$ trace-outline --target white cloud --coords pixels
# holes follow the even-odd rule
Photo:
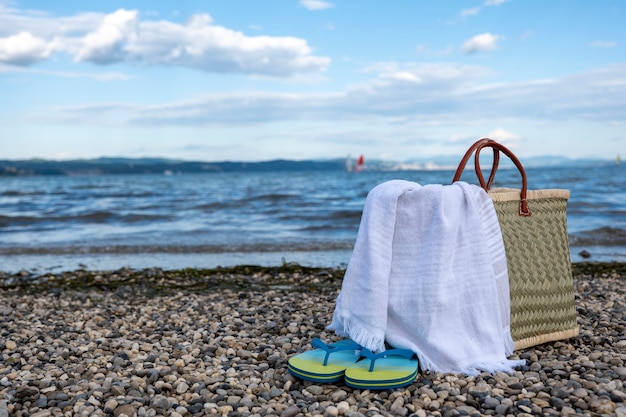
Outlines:
[[[105,16],[100,25],[94,32],[89,33],[84,37],[80,51],[76,55],[76,59],[82,61],[90,61],[99,64],[107,64],[123,60],[126,53],[125,48],[127,42],[137,37],[137,12],[120,9],[113,13]]]
[[[462,48],[463,52],[467,54],[471,54],[484,51],[491,51],[497,49],[497,42],[502,38],[494,34],[488,33],[484,33],[475,36],[468,40],[463,43]]]
[[[485,0],[484,5],[487,6],[499,6],[508,1],[509,0]]]
[[[623,110],[626,106],[626,64],[615,65],[551,80],[538,80],[518,83],[486,84],[481,81],[490,73],[482,67],[446,64],[428,65],[409,65],[379,64],[380,72],[368,82],[350,87],[343,91],[316,94],[274,93],[269,92],[213,94],[201,98],[149,106],[131,104],[109,103],[51,109],[37,119],[49,122],[154,126],[240,126],[281,122],[330,120],[334,122],[359,121],[384,121],[388,125],[447,126],[457,131],[468,131],[467,126],[483,121],[490,126],[511,126],[529,121],[559,123],[584,120],[599,124],[623,123]],[[510,144],[521,138],[515,133],[500,128],[489,133],[493,136]]]
[[[453,143],[451,144],[460,143],[464,143],[469,142],[476,139],[476,135],[473,133],[464,132],[462,133],[454,133],[449,136],[447,140],[448,143]]]
[[[494,139],[503,144],[507,146],[518,142],[522,139],[520,135],[507,131],[501,128],[497,128],[487,134],[487,137]]]
[[[386,79],[402,82],[418,83],[422,82],[419,76],[412,72],[406,71],[395,71],[397,72],[392,72],[384,74],[381,74],[381,78]]]
[[[318,0],[300,0],[300,4],[307,9],[310,10],[314,11],[326,9],[334,7],[332,3],[324,1]]]
[[[454,51],[454,47],[450,46],[440,50],[433,50],[427,45],[421,44],[416,47],[416,52],[421,55],[428,56],[432,56],[441,57],[449,55]]]
[[[0,4],[0,37],[5,36],[9,36],[21,32],[29,32],[40,38],[51,39],[57,36],[68,41],[91,31],[100,24],[103,17],[102,13],[83,13],[72,16],[52,17],[43,11],[29,10],[24,11],[14,8],[3,8]]]
[[[18,32],[20,33],[0,39],[0,62],[8,64],[19,65],[30,65],[44,60],[48,58],[54,49],[54,40],[50,42],[34,36],[29,32]]]
[[[114,81],[126,81],[132,79],[128,75],[118,72],[75,72],[59,71],[41,70],[30,67],[24,67],[12,65],[7,65],[0,63],[0,73],[22,73],[42,75],[63,78],[88,79],[105,82]]]
[[[479,7],[475,7],[477,8],[466,9],[462,10],[461,13],[461,17],[464,18],[468,16],[471,16],[476,15],[480,12],[481,8]]]
[[[602,48],[613,48],[617,46],[617,42],[611,41],[594,41],[596,42],[591,42],[590,41],[589,46],[593,47]]]
[[[142,21],[137,11],[121,9],[109,14],[87,14],[66,18],[54,18],[17,12],[0,13],[0,38],[7,31],[6,37],[0,39],[0,62],[28,66],[49,58],[56,52],[66,52],[79,61],[101,65],[119,63],[142,65],[181,66],[208,72],[238,73],[276,77],[293,77],[303,74],[317,74],[323,72],[330,64],[330,58],[313,55],[312,49],[304,39],[287,36],[251,36],[214,24],[208,14],[193,15],[185,25],[164,20],[154,21]]]
[[[467,9],[463,9],[460,14],[460,18],[458,19],[451,20],[447,23],[455,24],[464,19],[470,16],[475,16],[479,14],[483,8],[483,7],[480,6],[476,7]],[[499,6],[508,1],[509,0],[485,0],[483,5],[484,7]]]

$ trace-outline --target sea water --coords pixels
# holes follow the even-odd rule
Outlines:
[[[246,264],[271,266],[292,262],[308,266],[329,267],[345,267],[350,259],[367,193],[378,184],[391,179],[402,179],[424,184],[449,184],[454,172],[445,170],[425,171],[372,172],[312,171],[212,173],[202,174],[0,177],[0,271],[57,272],[76,269],[109,270],[124,267],[139,269],[154,267],[165,269],[225,267]],[[626,261],[626,165],[606,164],[589,167],[527,168],[530,189],[559,188],[571,190],[567,211],[572,261]],[[513,169],[500,169],[495,186],[519,187],[519,173]],[[475,183],[473,173],[467,171],[462,179]],[[579,255],[584,249],[591,255],[588,259]]]

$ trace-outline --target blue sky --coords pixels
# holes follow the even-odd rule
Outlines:
[[[461,155],[472,142],[486,135],[511,147],[520,157],[543,155],[613,158],[626,155],[626,17],[624,0],[523,0],[440,1],[300,0],[108,1],[104,2],[0,0],[0,159],[46,158],[51,159],[92,158],[102,156],[155,156],[191,160],[253,160],[329,158],[363,154],[368,158],[401,161],[438,155]]]

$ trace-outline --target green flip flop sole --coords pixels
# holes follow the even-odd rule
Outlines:
[[[354,364],[359,360],[360,356],[357,352],[361,350],[361,346],[350,340],[344,340],[327,345],[317,338],[311,343],[316,349],[299,354],[289,359],[288,364],[288,371],[293,375],[301,379],[321,383],[326,383],[338,381],[343,377],[346,369]]]
[[[392,349],[378,354],[374,354],[367,350],[363,349],[362,353],[367,357],[363,360],[351,366],[345,370],[344,374],[345,384],[353,388],[376,390],[392,389],[402,387],[409,385],[416,380],[418,369],[418,361],[413,352],[402,349]]]

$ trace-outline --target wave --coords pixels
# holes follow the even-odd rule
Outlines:
[[[263,253],[274,252],[292,252],[296,251],[311,252],[334,250],[351,250],[354,244],[352,240],[337,241],[294,242],[276,243],[261,242],[247,244],[219,245],[215,244],[191,245],[132,245],[78,246],[44,247],[0,247],[0,256],[21,255],[53,255],[118,254],[156,254],[160,253],[177,254],[198,254],[205,253],[209,254],[230,253],[246,253],[259,252]]]
[[[357,222],[357,226],[362,214],[362,210],[332,210],[334,211],[322,212],[318,211],[310,212],[301,212],[298,214],[293,213],[280,216],[280,219],[286,221],[295,221],[304,220],[308,221],[321,222],[329,220],[334,221],[352,220]]]
[[[98,212],[76,215],[39,217],[37,216],[25,216],[21,215],[13,216],[0,215],[0,228],[7,228],[19,226],[46,224],[46,225],[53,224],[57,227],[61,227],[65,224],[72,223],[104,224],[116,221],[123,223],[130,223],[164,221],[172,219],[172,216],[153,214],[134,213],[126,214],[120,214],[108,211],[98,211]]]
[[[28,197],[39,196],[52,195],[56,196],[63,195],[67,195],[71,194],[68,191],[62,190],[45,191],[45,190],[22,191],[18,190],[6,190],[0,193],[0,197]]]
[[[274,193],[270,194],[264,194],[256,196],[252,196],[247,200],[252,201],[260,201],[279,202],[294,199],[294,197],[301,197],[297,195],[285,193]]]
[[[5,197],[13,197],[32,196],[41,195],[46,194],[46,193],[42,191],[32,192],[26,192],[14,190],[7,190],[0,193],[0,196]]]
[[[193,206],[192,209],[203,211],[207,211],[209,212],[227,209],[234,206],[232,202],[226,202],[218,201],[216,202],[206,203]]]
[[[602,227],[591,230],[579,232],[570,235],[570,244],[574,246],[626,246],[626,231],[625,229],[610,227]]]

